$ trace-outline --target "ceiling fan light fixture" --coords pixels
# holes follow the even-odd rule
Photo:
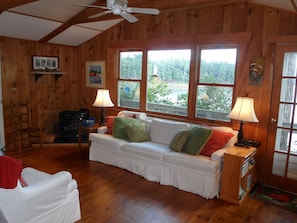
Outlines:
[[[113,10],[112,10],[114,15],[121,15],[122,13],[122,9],[118,7],[114,7]]]
[[[139,19],[134,16],[130,14],[132,13],[145,14],[153,15],[157,15],[160,13],[159,9],[153,8],[149,8],[129,7],[127,6],[128,2],[127,0],[106,0],[106,6],[89,5],[81,4],[76,4],[79,6],[91,7],[96,8],[107,9],[107,11],[98,13],[89,17],[90,18],[96,18],[104,15],[108,13],[112,13],[115,15],[121,16],[122,17],[126,20],[131,23],[137,22],[138,20]]]

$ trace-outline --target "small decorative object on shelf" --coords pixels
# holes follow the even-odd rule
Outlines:
[[[33,70],[31,73],[35,74],[35,79],[36,83],[44,74],[54,74],[55,76],[55,81],[57,81],[63,74],[67,74],[65,72],[61,72],[59,66],[59,62],[58,57],[52,56],[33,56],[32,59],[33,59],[32,64]]]
[[[241,203],[254,186],[257,180],[256,165],[254,157],[256,153],[257,149],[254,147],[245,148],[237,147],[229,148],[224,155],[224,162],[222,178],[220,198],[227,201],[237,204]]]
[[[95,118],[94,117],[90,117],[87,119],[82,121],[82,125],[85,127],[92,127],[95,123]]]

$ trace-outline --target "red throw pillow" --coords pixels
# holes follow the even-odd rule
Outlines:
[[[229,132],[225,132],[213,129],[213,132],[210,138],[207,142],[199,155],[211,156],[212,153],[222,148],[234,135],[233,133]]]
[[[113,126],[114,124],[114,119],[118,116],[106,116],[105,119],[106,126],[108,130],[107,133],[108,134],[112,135]]]
[[[18,180],[21,178],[26,186],[25,180],[21,177],[22,167],[22,161],[8,156],[0,156],[0,188],[10,189],[14,189],[17,185]]]

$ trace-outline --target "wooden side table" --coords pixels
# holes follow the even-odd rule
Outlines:
[[[100,126],[99,124],[95,123],[94,125],[89,127],[85,126],[79,126],[78,129],[78,145],[80,153],[81,151],[81,146],[83,133],[87,133],[88,135],[88,148],[90,147],[89,134],[89,133],[96,132],[97,132],[97,130]]]
[[[224,162],[222,178],[221,189],[221,193],[220,195],[221,199],[237,204],[240,204],[253,187],[257,180],[256,165],[254,157],[256,153],[257,149],[255,147],[245,148],[238,147],[234,147],[227,150],[224,155]]]

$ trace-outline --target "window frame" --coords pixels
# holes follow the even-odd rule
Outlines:
[[[129,48],[127,49],[117,49],[117,57],[116,61],[117,61],[116,77],[117,101],[117,107],[123,108],[126,109],[132,109],[141,110],[141,100],[143,92],[142,92],[144,76],[145,75],[144,68],[144,63],[143,61],[145,57],[144,54],[145,54],[143,49],[137,48]],[[135,79],[121,78],[120,75],[120,62],[121,64],[120,58],[120,54],[123,52],[138,52],[136,51],[142,52],[142,68],[141,72],[140,79]],[[121,81],[134,82],[139,83],[140,89],[139,108],[135,108],[125,107],[120,105],[120,96],[119,92],[120,90],[118,88],[120,80]]]
[[[196,60],[195,79],[195,85],[194,89],[195,95],[194,99],[195,103],[194,102],[195,108],[194,113],[194,120],[199,121],[218,122],[222,122],[226,123],[232,121],[229,119],[224,120],[210,119],[204,118],[196,116],[197,104],[198,97],[197,96],[198,87],[200,86],[213,87],[232,87],[232,98],[230,111],[231,111],[233,104],[235,95],[236,83],[237,78],[238,74],[239,60],[240,44],[234,44],[226,43],[224,44],[215,44],[197,45],[197,50],[196,52],[197,56]],[[236,57],[234,75],[234,83],[232,84],[211,83],[206,83],[200,82],[201,57],[201,52],[202,50],[213,49],[233,49],[235,48],[236,50]]]
[[[143,52],[143,70],[140,95],[140,109],[132,109],[130,110],[145,112],[150,116],[194,123],[207,123],[219,125],[231,126],[231,122],[222,121],[207,119],[195,118],[196,100],[196,82],[197,80],[196,69],[198,69],[197,62],[197,46],[212,45],[238,45],[236,72],[234,83],[233,99],[232,104],[233,105],[237,96],[244,95],[245,88],[237,88],[238,81],[242,82],[245,78],[237,78],[244,73],[248,74],[248,63],[245,55],[249,55],[249,50],[248,46],[252,36],[250,32],[243,32],[241,33],[213,34],[191,37],[184,37],[172,39],[160,39],[138,40],[132,40],[114,41],[109,44],[108,51],[109,58],[108,63],[109,64],[108,68],[112,75],[110,82],[107,82],[107,87],[111,89],[111,96],[117,105],[118,90],[117,88],[118,52],[121,50],[137,50],[141,49]],[[188,105],[188,116],[182,116],[172,115],[148,111],[146,111],[146,81],[147,77],[146,73],[147,67],[147,50],[161,50],[182,49],[186,48],[192,50],[190,65],[190,69]],[[114,107],[113,110],[117,111],[128,108],[121,107]]]

